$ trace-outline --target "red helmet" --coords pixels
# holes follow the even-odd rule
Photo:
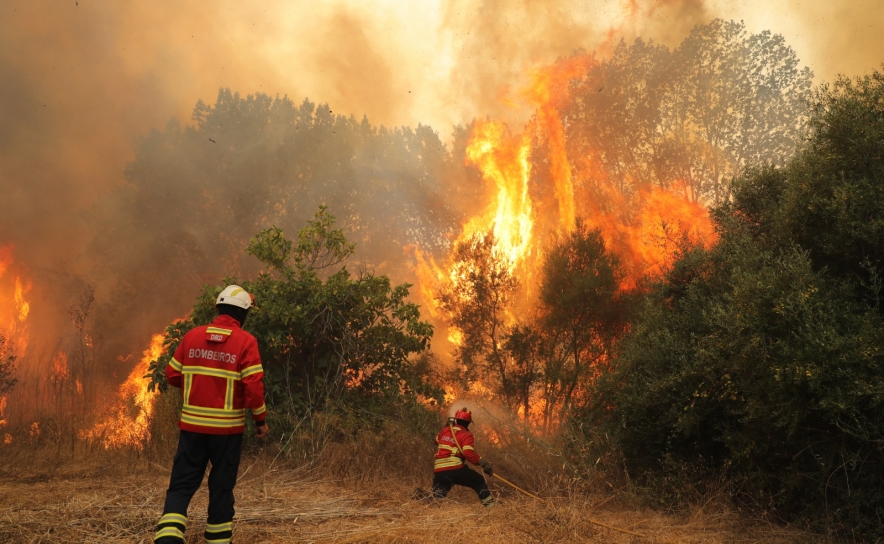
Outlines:
[[[472,419],[471,412],[465,407],[458,410],[454,416],[456,420],[461,420],[467,423],[471,423]]]

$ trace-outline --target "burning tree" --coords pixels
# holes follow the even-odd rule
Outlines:
[[[455,328],[456,359],[461,366],[459,377],[468,390],[471,384],[485,380],[508,406],[513,406],[517,397],[507,353],[502,349],[505,335],[512,318],[508,313],[518,284],[504,257],[495,251],[495,236],[491,233],[475,235],[469,239],[456,245],[453,253],[450,281],[445,284],[439,294],[439,307],[448,315],[450,324]]]
[[[615,343],[625,330],[627,322],[625,296],[620,290],[623,274],[616,256],[607,250],[599,230],[590,230],[582,220],[578,219],[576,228],[559,239],[550,249],[543,264],[540,292],[540,325],[550,345],[550,358],[544,373],[545,424],[549,427],[555,408],[559,408],[559,419],[563,419],[575,398],[588,383],[601,372],[605,361],[612,357]]]
[[[749,35],[741,22],[717,20],[696,27],[675,50],[639,39],[631,45],[621,42],[609,57],[573,79],[573,99],[562,110],[570,156],[581,158],[581,178],[587,182],[609,179],[619,192],[627,195],[653,186],[682,189],[690,200],[720,202],[729,199],[728,181],[748,165],[770,162],[781,164],[792,155],[806,133],[808,104],[812,75],[808,68],[800,68],[798,58],[782,37],[768,31]]]

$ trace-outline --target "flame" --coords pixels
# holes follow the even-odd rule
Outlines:
[[[681,240],[685,240],[691,245],[699,245],[707,247],[717,238],[706,208],[677,194],[659,188],[655,188],[649,192],[641,193],[641,204],[636,217],[636,227],[631,238],[634,244],[634,251],[644,265],[641,275],[657,276],[663,273],[678,251]],[[631,279],[633,287],[638,278],[634,276]]]
[[[0,245],[0,296],[8,300],[13,300],[12,304],[0,306],[0,335],[4,335],[13,340],[17,355],[23,356],[28,346],[29,329],[27,321],[30,311],[30,303],[26,298],[32,287],[31,281],[24,275],[26,271],[21,266],[17,266],[13,257],[14,246],[10,244],[5,246]],[[4,280],[6,273],[10,271],[10,277]]]
[[[417,245],[409,245],[404,248],[406,253],[411,253],[416,263],[414,270],[418,279],[418,284],[421,295],[426,307],[433,318],[439,319],[443,317],[440,312],[439,303],[436,297],[436,293],[444,281],[446,276],[446,272],[442,267],[438,266],[433,256],[425,253]]]
[[[467,160],[478,167],[486,181],[494,184],[497,200],[484,215],[472,219],[465,227],[459,240],[463,241],[478,233],[492,232],[495,240],[494,251],[513,268],[522,261],[531,248],[534,222],[529,187],[531,167],[530,160],[531,141],[527,135],[513,136],[505,124],[495,121],[477,122],[472,132],[471,141],[466,150]]]
[[[58,351],[53,358],[51,379],[57,383],[62,383],[66,382],[70,374],[69,373],[67,357],[66,353]]]
[[[24,289],[20,278],[15,278],[15,291],[14,296],[15,306],[18,313],[18,320],[22,322],[26,321],[28,315],[30,310],[30,305],[24,298],[25,289]]]
[[[569,154],[569,135],[560,113],[573,103],[573,82],[592,78],[598,65],[595,55],[583,53],[528,72],[527,84],[518,93],[518,98],[533,109],[534,115],[518,135],[501,122],[488,119],[475,122],[467,145],[465,162],[479,168],[491,198],[484,212],[466,220],[454,244],[461,244],[475,236],[492,233],[495,241],[494,252],[519,280],[522,291],[516,299],[518,307],[509,308],[507,317],[512,323],[529,305],[538,280],[532,272],[541,268],[543,256],[542,242],[548,234],[563,234],[573,230],[579,216],[588,228],[599,230],[608,250],[618,258],[623,272],[620,290],[635,290],[643,278],[663,275],[685,244],[709,247],[717,237],[706,207],[695,199],[687,184],[672,179],[667,187],[636,187],[627,180],[614,180],[594,157],[594,153]],[[437,294],[445,286],[460,286],[467,271],[454,262],[440,263],[417,247],[411,247],[421,296],[432,317],[443,322],[440,331],[446,330]],[[521,417],[539,427],[550,422],[544,422],[547,400],[539,390],[530,393],[531,411]],[[449,325],[443,336],[454,350],[462,345],[463,333]],[[480,380],[470,384],[470,394],[489,397],[494,393]]]
[[[145,378],[151,361],[162,356],[164,336],[160,334],[154,334],[149,346],[143,353],[143,357],[119,389],[115,406],[110,410],[111,416],[95,425],[83,434],[85,439],[99,440],[105,448],[116,448],[128,446],[141,450],[150,436],[149,426],[157,393],[148,391],[149,378]]]
[[[589,227],[600,231],[608,249],[619,258],[626,276],[621,286],[622,290],[633,289],[644,276],[661,274],[676,256],[683,240],[707,246],[715,241],[716,236],[706,207],[692,200],[684,184],[674,180],[671,189],[657,187],[640,190],[631,195],[625,194],[586,157],[569,157],[567,136],[559,111],[571,102],[571,82],[589,75],[597,65],[594,55],[584,54],[565,58],[552,65],[529,71],[529,83],[520,92],[521,98],[534,108],[535,114],[520,135],[512,134],[505,124],[492,120],[478,121],[474,126],[466,152],[466,161],[478,167],[495,197],[485,212],[466,221],[456,242],[463,242],[476,234],[491,232],[495,238],[494,250],[512,271],[519,267],[523,289],[531,290],[535,281],[531,271],[539,267],[543,251],[538,242],[536,210],[549,205],[536,201],[538,190],[531,191],[532,150],[543,148],[533,144],[532,135],[545,144],[546,155],[533,160],[545,160],[549,166],[555,204],[552,218],[545,217],[542,232],[567,232],[573,228],[579,215]],[[459,284],[458,271],[450,264],[441,267],[433,258],[413,247],[421,293],[432,316],[439,318],[436,294],[442,283]],[[588,189],[575,191],[575,174]],[[456,346],[458,336],[449,331],[449,340]]]
[[[558,110],[570,100],[569,83],[584,74],[596,63],[593,55],[579,55],[564,59],[551,66],[536,69],[531,71],[531,84],[521,91],[523,96],[536,107],[536,130],[545,135],[549,148],[549,159],[559,211],[559,223],[561,228],[566,231],[573,229],[577,215],[571,167],[566,150],[565,132]]]

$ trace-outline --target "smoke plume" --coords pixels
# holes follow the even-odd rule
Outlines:
[[[785,3],[687,0],[605,2],[601,0],[574,0],[377,2],[346,0],[325,3],[269,1],[258,3],[160,0],[148,3],[112,3],[83,0],[59,2],[7,1],[0,4],[0,184],[5,206],[0,218],[0,247],[5,253],[0,285],[12,288],[15,274],[29,278],[31,349],[52,354],[64,336],[77,333],[70,313],[92,286],[95,298],[93,319],[115,324],[108,334],[119,334],[103,357],[119,367],[118,380],[125,378],[132,364],[115,362],[139,352],[163,325],[186,312],[201,282],[221,281],[218,261],[190,277],[169,277],[160,254],[140,277],[153,279],[137,286],[120,282],[121,270],[145,261],[145,248],[136,234],[114,245],[114,258],[95,253],[128,226],[131,208],[113,204],[122,190],[138,195],[125,174],[134,159],[134,146],[156,130],[190,125],[194,106],[201,100],[211,104],[222,87],[245,94],[259,92],[327,103],[332,112],[386,126],[431,125],[450,146],[463,145],[463,133],[451,129],[487,114],[516,124],[531,114],[530,105],[520,101],[517,93],[529,68],[546,65],[579,49],[602,52],[638,36],[673,46],[695,26],[717,17],[745,20],[749,32],[769,29],[783,35],[822,82],[841,72],[854,76],[878,66],[884,58],[884,19],[875,0],[846,3],[791,0]],[[151,226],[162,234],[166,223]],[[430,203],[421,193],[413,201]]]

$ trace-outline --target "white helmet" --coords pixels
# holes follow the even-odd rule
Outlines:
[[[230,285],[221,291],[216,300],[216,305],[222,304],[226,304],[238,307],[247,310],[254,304],[254,297],[238,285]]]

